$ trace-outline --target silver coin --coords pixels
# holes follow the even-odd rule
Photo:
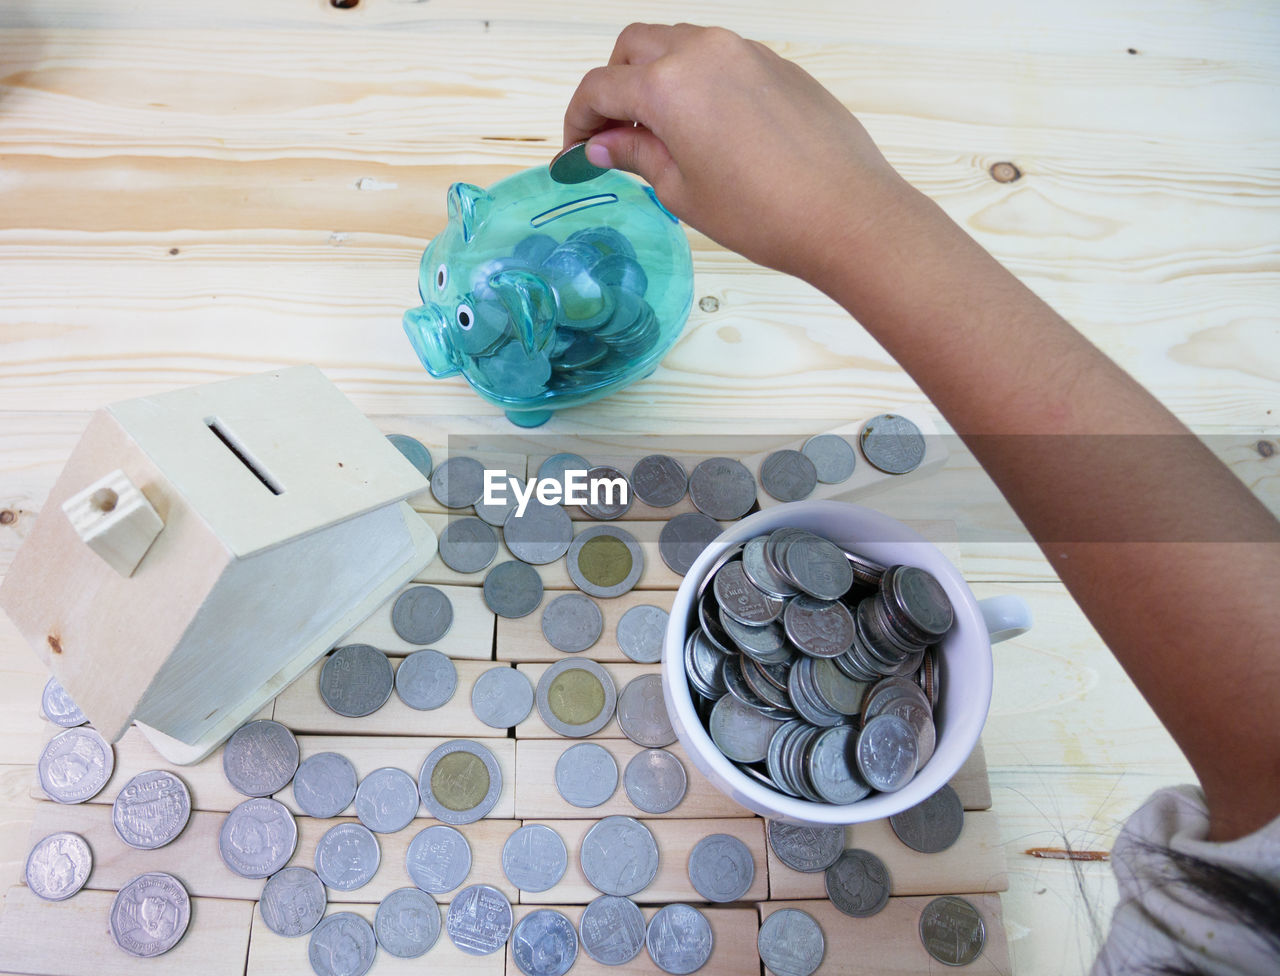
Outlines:
[[[381,833],[392,833],[404,828],[412,821],[419,808],[419,798],[416,784],[413,778],[403,770],[392,767],[382,767],[369,773],[359,784],[355,798],[355,809],[360,822],[373,831]]]
[[[532,566],[524,562],[510,560],[493,567],[486,576],[483,585],[483,595],[486,605],[497,615],[512,619],[525,616],[537,608],[543,598],[543,585],[540,575]]]
[[[472,858],[470,846],[464,835],[453,827],[437,824],[421,830],[409,844],[406,854],[406,871],[416,886],[427,892],[440,894],[452,891],[464,882],[471,868]]]
[[[821,964],[825,951],[824,935],[817,921],[805,911],[797,909],[778,909],[763,922],[758,935],[758,952],[766,967],[776,976],[811,976]]]
[[[528,503],[523,514],[513,510],[503,523],[503,539],[511,553],[521,561],[532,564],[545,564],[553,562],[565,554],[573,538],[573,523],[565,508],[557,504],[547,504],[532,498]]]
[[[933,722],[931,708],[907,697],[887,698],[879,714],[896,716],[906,721],[916,735],[917,771],[925,765],[932,756],[936,743],[936,729]],[[864,721],[869,721],[870,717],[864,715]]]
[[[722,529],[717,521],[701,513],[682,513],[669,520],[662,528],[659,535],[659,553],[664,563],[674,572],[682,576],[686,575],[702,551],[721,534]]]
[[[583,737],[592,735],[605,727],[614,715],[617,700],[616,689],[607,671],[595,662],[587,659],[566,659],[553,664],[544,671],[538,682],[535,697],[539,713],[544,722],[557,734],[569,737]]]
[[[586,141],[570,145],[556,154],[549,165],[549,172],[555,182],[565,184],[583,183],[596,178],[608,171],[595,166],[588,161],[586,155]]]
[[[669,617],[668,612],[654,605],[641,604],[630,608],[619,619],[616,630],[616,637],[619,648],[629,659],[638,663],[656,663],[660,661]]]
[[[754,881],[754,862],[750,849],[740,839],[728,834],[714,834],[703,838],[694,847],[689,857],[688,872],[691,883],[701,896],[711,902],[721,903],[737,901],[747,893]]]
[[[856,465],[856,453],[846,438],[835,434],[822,434],[810,438],[802,447],[802,453],[813,462],[818,480],[827,484],[838,484],[847,480],[852,475]]]
[[[314,860],[316,873],[327,887],[344,892],[358,889],[372,879],[380,864],[380,847],[374,833],[360,823],[343,822],[329,828],[315,845]]]
[[[748,580],[765,593],[776,598],[785,599],[796,595],[799,591],[770,566],[764,555],[764,550],[768,537],[758,536],[748,541],[742,552],[742,568]]]
[[[453,661],[441,652],[429,648],[412,653],[403,659],[396,669],[394,682],[396,691],[402,701],[410,707],[419,710],[430,710],[441,707],[451,699],[457,687],[457,671]]]
[[[541,627],[544,636],[553,647],[567,653],[577,653],[592,647],[603,633],[603,615],[597,604],[588,597],[580,593],[565,593],[552,600],[542,612]]]
[[[571,921],[562,913],[553,909],[538,909],[529,913],[516,924],[511,937],[512,957],[520,971],[528,976],[564,976],[576,961],[578,949],[577,933]]]
[[[42,712],[48,720],[64,728],[72,728],[87,724],[88,718],[75,703],[57,679],[52,676],[45,685],[42,694]]]
[[[116,894],[110,912],[109,921],[112,938],[120,948],[134,956],[145,958],[158,957],[171,949],[182,939],[190,922],[191,906],[187,891],[178,879],[168,873],[154,872],[140,875],[127,882]]]
[[[854,619],[848,608],[839,600],[820,600],[801,593],[787,603],[783,617],[784,626],[788,639],[801,653],[820,658],[834,658],[848,651],[854,639]]]
[[[391,620],[393,628],[399,637],[409,643],[423,645],[433,643],[447,634],[453,621],[453,608],[447,595],[436,587],[419,585],[408,588],[397,597],[392,607]]]
[[[232,809],[223,820],[219,836],[219,852],[225,864],[234,872],[246,878],[266,878],[283,868],[292,857],[296,849],[298,834],[296,823],[288,808],[276,800],[258,797],[245,800]]]
[[[470,740],[453,740],[435,748],[425,760],[419,776],[419,792],[423,804],[435,819],[455,826],[470,823],[485,817],[496,804],[502,790],[502,776],[495,757],[487,747]]]
[[[594,743],[579,743],[568,748],[560,755],[555,767],[555,781],[557,789],[563,799],[576,807],[589,808],[599,806],[612,797],[618,784],[618,772],[616,762],[608,750]]]
[[[623,778],[624,788],[630,801],[641,811],[651,814],[664,814],[674,809],[683,801],[687,788],[687,777],[683,766],[675,755],[663,749],[646,749],[632,757],[625,768]]]
[[[640,892],[652,882],[657,872],[659,859],[656,841],[648,828],[634,818],[623,816],[611,816],[602,819],[590,828],[584,837],[580,849],[580,865],[589,883],[604,894],[629,896]]]
[[[932,900],[922,911],[919,923],[919,932],[922,943],[930,956],[947,966],[964,966],[973,962],[982,954],[985,944],[985,926],[982,916],[970,902],[957,896],[944,896]]]
[[[771,819],[767,824],[767,834],[771,848],[782,863],[794,870],[806,873],[822,872],[837,860],[843,850],[845,832],[842,826],[827,826],[796,824]]]
[[[375,913],[374,930],[378,945],[394,956],[401,958],[417,958],[426,953],[437,941],[442,928],[440,908],[430,895],[416,887],[404,887],[392,891],[380,903]]]
[[[509,515],[517,508],[519,503],[515,491],[510,488],[510,471],[500,470],[500,479],[499,484],[504,487],[499,496],[503,501],[493,504],[486,504],[483,496],[473,504],[476,515],[489,525],[496,527],[502,527]]]
[[[959,837],[963,829],[964,815],[963,805],[953,788],[945,784],[941,789],[917,805],[890,817],[889,822],[896,836],[906,845],[916,851],[928,854],[937,853],[951,847]]]
[[[857,740],[857,733],[851,726],[844,725],[826,729],[814,738],[806,753],[805,768],[814,790],[826,802],[836,804],[850,804],[862,799],[870,793],[870,787],[857,772],[856,765],[852,760],[852,753]]]
[[[484,484],[484,467],[478,460],[464,456],[455,456],[449,458],[437,466],[430,479],[430,490],[437,501],[446,508],[455,509],[471,506],[482,497]]]
[[[640,745],[650,749],[666,747],[676,741],[677,737],[672,726],[663,695],[661,674],[655,673],[637,676],[625,686],[617,701],[617,716],[619,727],[628,738]]]
[[[710,734],[717,747],[727,758],[740,763],[753,763],[764,759],[767,754],[770,740],[782,723],[741,701],[733,695],[726,695],[717,702],[712,710],[709,725]]]
[[[651,507],[662,508],[673,506],[685,496],[688,484],[688,476],[679,461],[669,456],[654,454],[640,459],[633,468],[630,481],[636,496]]]
[[[563,498],[566,494],[566,473],[572,471],[584,474],[592,467],[587,460],[579,455],[571,453],[559,453],[546,459],[540,464],[537,475],[539,482],[553,482],[559,486],[559,495]]]
[[[860,849],[846,849],[826,871],[825,878],[826,891],[833,905],[844,914],[856,917],[866,917],[876,914],[887,905],[891,890],[891,884],[887,868],[877,856],[868,851]]]
[[[323,819],[339,816],[355,799],[358,780],[354,766],[344,757],[334,752],[325,752],[310,756],[300,764],[294,776],[292,785],[295,802],[302,811],[311,817]]]
[[[747,578],[739,559],[729,562],[716,572],[712,586],[717,603],[722,613],[747,626],[762,627],[777,619],[787,605],[783,601],[760,590]]]
[[[914,730],[905,720],[894,715],[880,715],[864,725],[858,737],[856,752],[858,770],[870,786],[883,792],[892,792],[906,785],[914,775],[917,767],[918,745]]]
[[[619,518],[630,509],[632,490],[629,482],[624,474],[616,468],[608,465],[600,465],[589,469],[587,475],[587,491],[588,501],[581,506],[583,512],[593,519],[602,520],[613,520]]]
[[[408,461],[425,477],[429,478],[432,471],[433,461],[429,449],[418,440],[410,436],[401,434],[387,434],[387,438]]]
[[[40,898],[49,901],[60,901],[71,897],[84,887],[92,870],[93,858],[87,841],[79,835],[71,832],[57,832],[43,838],[31,849],[25,863],[24,876],[28,889]]]
[[[676,903],[664,906],[650,920],[646,935],[646,947],[653,962],[665,972],[677,976],[686,976],[700,969],[710,958],[713,948],[713,934],[710,924],[701,912],[690,905]]]
[[[567,847],[553,828],[540,824],[526,824],[513,832],[504,844],[501,857],[502,868],[508,880],[519,889],[526,892],[543,892],[555,886],[562,878],[567,867]]]
[[[703,461],[695,467],[689,478],[689,495],[696,508],[704,514],[719,521],[735,520],[743,516],[755,505],[757,490],[755,480],[750,471],[738,461],[723,457],[715,457]]]
[[[478,572],[491,564],[498,552],[497,536],[492,526],[477,517],[452,518],[438,537],[438,552],[441,559],[449,568],[457,572],[466,574]]]
[[[898,415],[883,414],[866,421],[860,433],[860,445],[864,456],[875,468],[890,474],[905,474],[915,469],[922,461],[926,452],[925,440],[918,427],[911,421]]]
[[[499,666],[487,670],[478,677],[473,687],[471,701],[473,711],[480,720],[490,727],[508,730],[523,721],[532,710],[534,699],[533,687],[524,673],[508,666]]]
[[[793,537],[780,548],[781,568],[788,580],[809,596],[822,600],[837,600],[847,592],[853,583],[853,572],[843,551],[827,540],[811,533]]]
[[[581,943],[588,956],[603,965],[616,966],[625,965],[637,956],[644,944],[646,924],[642,911],[629,899],[621,896],[601,895],[588,904],[582,913],[579,924]]]
[[[461,951],[471,955],[486,955],[497,951],[505,945],[511,932],[513,916],[510,903],[499,890],[489,885],[477,884],[465,888],[454,897],[447,912],[446,928],[450,938]]]
[[[191,811],[191,798],[185,783],[176,775],[166,770],[150,770],[137,774],[119,792],[112,806],[112,822],[118,836],[130,847],[143,850],[159,849],[174,840],[187,825]]]
[[[76,727],[57,734],[45,746],[38,760],[37,768],[41,787],[51,799],[64,804],[81,803],[97,795],[107,783],[114,769],[114,753],[111,745],[92,728]]]
[[[763,460],[760,471],[760,484],[773,498],[784,502],[797,501],[808,497],[816,487],[818,480],[816,468],[812,460],[800,451],[786,449],[771,453]]]
[[[813,661],[812,670],[814,689],[824,706],[843,715],[851,717],[860,713],[867,684],[848,678],[829,657]]]
[[[924,569],[905,565],[892,567],[881,578],[888,608],[895,611],[894,617],[901,616],[912,637],[927,643],[934,643],[949,631],[954,622],[954,609],[945,590],[934,576]]]
[[[276,934],[286,937],[299,937],[312,931],[322,918],[327,906],[326,891],[318,876],[309,869],[295,866],[285,868],[274,874],[266,881],[261,895],[259,908],[264,922]]]
[[[239,728],[226,742],[223,752],[223,770],[228,781],[238,792],[251,797],[269,796],[288,785],[297,769],[299,760],[299,746],[291,731],[283,725],[271,720],[264,719],[249,722]]]
[[[741,623],[724,613],[719,619],[723,631],[737,650],[756,661],[774,664],[787,664],[795,657],[795,652],[788,643],[784,628],[776,621],[760,626],[752,626]]]
[[[372,966],[376,955],[377,943],[373,928],[366,919],[352,912],[337,912],[323,918],[311,934],[308,949],[308,958],[316,976],[363,976]]]
[[[366,644],[353,644],[337,648],[326,659],[319,678],[319,689],[322,700],[333,712],[348,717],[363,717],[376,711],[389,699],[394,683],[394,670],[387,656],[383,651]]]

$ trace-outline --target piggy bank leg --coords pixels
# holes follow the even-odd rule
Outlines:
[[[553,411],[545,410],[541,411],[506,411],[506,418],[517,426],[530,428],[542,425],[551,418]]]

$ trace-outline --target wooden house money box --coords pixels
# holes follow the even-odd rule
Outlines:
[[[314,367],[296,367],[113,404],[94,415],[0,588],[0,604],[101,734],[114,742],[135,721],[164,757],[178,763],[198,762],[429,562],[436,550],[435,537],[404,499],[426,489],[426,478]]]

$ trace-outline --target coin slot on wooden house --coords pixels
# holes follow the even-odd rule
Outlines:
[[[275,495],[281,495],[284,489],[279,483],[253,455],[243,443],[231,433],[217,417],[206,417],[204,422],[209,429],[256,478]]]
[[[560,218],[589,209],[618,202],[618,197],[612,193],[605,193],[591,196],[568,202],[534,216],[530,220],[530,225],[534,228],[540,228]]]

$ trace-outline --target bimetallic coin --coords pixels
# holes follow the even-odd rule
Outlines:
[[[618,781],[618,772],[616,762],[608,750],[594,743],[580,743],[567,748],[558,759],[555,768],[555,781],[558,792],[565,801],[577,807],[588,808],[596,807],[608,800],[615,792]]]
[[[437,941],[442,927],[440,908],[429,894],[416,887],[405,887],[393,891],[382,900],[375,913],[374,930],[378,945],[394,956],[401,958],[417,958],[426,953]]]
[[[486,955],[497,951],[505,945],[511,931],[513,917],[510,903],[498,889],[484,884],[477,884],[464,889],[452,899],[447,913],[446,928],[450,938],[459,949],[471,955]]]
[[[686,575],[702,551],[721,534],[722,529],[718,522],[701,513],[686,512],[675,516],[664,525],[659,534],[659,554],[665,564],[674,572],[681,576]]]
[[[544,671],[537,685],[536,700],[539,713],[545,723],[558,734],[570,737],[582,737],[594,734],[606,726],[614,714],[617,699],[615,686],[607,671],[594,661],[567,659],[553,664]]]
[[[579,924],[581,943],[588,956],[603,965],[616,966],[625,965],[637,956],[644,944],[646,924],[642,911],[628,898],[609,895],[601,895],[588,904],[582,913]]]
[[[661,674],[653,673],[639,676],[630,681],[619,696],[617,703],[617,716],[619,727],[628,738],[640,745],[650,749],[664,747],[676,741],[677,737],[672,726],[663,695]]]
[[[592,165],[586,158],[586,141],[569,145],[554,156],[549,166],[549,172],[555,182],[565,184],[575,184],[589,181],[608,171]]]
[[[486,605],[496,614],[511,619],[525,616],[537,608],[543,598],[543,584],[538,572],[525,562],[511,560],[495,566],[486,576],[483,585],[483,595]]]
[[[725,695],[714,705],[709,724],[709,732],[717,747],[727,758],[740,763],[754,763],[764,759],[767,753],[770,740],[782,723],[741,701],[735,695]]]
[[[419,798],[416,783],[410,775],[401,769],[390,767],[382,767],[369,773],[360,783],[355,796],[355,805],[357,816],[362,824],[371,830],[381,833],[394,833],[411,823],[419,808]]]
[[[673,506],[685,496],[689,479],[681,463],[670,456],[654,454],[640,459],[633,468],[630,481],[636,496],[651,507],[664,508]]]
[[[176,838],[186,826],[191,812],[190,794],[184,782],[177,775],[165,770],[151,770],[137,774],[122,788],[113,804],[112,821],[117,834],[129,846],[137,849],[150,850],[162,847]]]
[[[963,804],[953,788],[945,784],[940,790],[917,805],[889,818],[890,825],[899,839],[910,848],[925,854],[937,853],[952,846],[958,838],[963,828],[964,816]]]
[[[49,901],[60,901],[69,898],[83,888],[92,869],[93,859],[88,843],[82,836],[69,832],[57,832],[42,838],[30,851],[25,863],[24,876],[29,890],[40,898]]]
[[[295,866],[285,868],[271,876],[264,885],[259,906],[263,921],[276,934],[286,937],[298,937],[312,931],[322,918],[327,906],[327,898],[324,885],[312,870]]]
[[[412,653],[401,661],[395,672],[395,689],[402,701],[410,707],[419,710],[430,710],[440,707],[451,700],[457,685],[457,672],[453,661],[441,652],[429,648]]]
[[[380,847],[374,833],[361,824],[345,822],[333,826],[322,835],[315,848],[314,859],[316,872],[326,886],[343,892],[358,889],[372,879],[380,864]]]
[[[642,604],[630,608],[620,617],[616,630],[616,638],[619,648],[628,658],[638,663],[656,663],[660,661],[669,617],[667,611],[652,605]]]
[[[527,976],[564,976],[576,960],[578,949],[578,937],[572,923],[564,914],[553,909],[538,909],[529,913],[516,924],[511,937],[512,956],[519,970]]]
[[[299,761],[299,747],[291,731],[279,722],[263,719],[249,722],[241,726],[228,740],[223,749],[223,769],[228,781],[238,792],[251,797],[269,796],[288,785],[297,769]]]
[[[316,976],[363,976],[372,966],[376,955],[377,943],[373,928],[367,920],[352,912],[340,912],[324,917],[311,933],[308,949],[308,958]]]
[[[763,923],[758,935],[758,950],[762,961],[774,976],[811,976],[821,964],[825,951],[825,941],[820,925],[808,913],[798,909],[779,909],[771,914]]]
[[[860,434],[860,445],[864,456],[875,468],[890,474],[905,474],[915,469],[922,461],[926,452],[925,440],[918,427],[906,418],[891,414],[884,414],[872,418],[865,423]]]
[[[567,867],[567,849],[562,839],[552,828],[541,824],[526,824],[513,832],[504,844],[501,860],[503,870],[508,880],[519,889],[526,892],[542,892],[554,887],[562,878]]]
[[[802,452],[814,464],[817,478],[821,483],[836,484],[846,481],[852,474],[856,465],[856,455],[853,448],[844,437],[833,434],[824,434],[812,437],[803,445]]]
[[[45,746],[39,758],[37,766],[41,787],[52,800],[66,804],[83,802],[97,795],[107,783],[114,769],[114,753],[112,747],[94,729],[77,727],[68,729],[53,737]]]
[[[786,866],[804,873],[815,873],[826,870],[839,858],[844,846],[844,827],[836,825],[832,826],[803,825],[774,820],[769,820],[767,826],[768,840],[773,851]]]
[[[774,452],[765,458],[760,468],[760,485],[775,499],[785,502],[797,501],[807,497],[812,493],[818,481],[816,467],[810,458],[799,451],[787,449]]]
[[[423,645],[433,643],[443,637],[450,629],[453,619],[453,610],[450,600],[444,592],[432,586],[412,586],[401,593],[392,605],[391,620],[393,628],[399,637],[409,643]]]
[[[430,478],[433,464],[432,457],[428,448],[415,438],[401,434],[387,434],[387,438],[408,461],[425,477]]]
[[[694,907],[680,903],[665,905],[650,920],[646,936],[646,946],[652,960],[659,968],[673,976],[686,976],[697,971],[709,960],[713,949],[713,935],[711,927],[704,915]]]
[[[480,720],[490,727],[507,730],[517,725],[527,717],[533,706],[534,696],[533,687],[525,674],[511,667],[499,666],[487,670],[478,677],[473,687],[471,699],[473,711]]]
[[[168,873],[154,872],[140,875],[127,882],[117,893],[111,907],[109,921],[112,937],[119,947],[132,955],[145,958],[157,957],[172,949],[182,938],[190,922],[191,906],[187,891],[178,879]]]
[[[916,773],[918,754],[918,742],[915,732],[905,720],[894,715],[884,714],[870,720],[859,733],[856,749],[857,768],[869,785],[883,792],[892,792],[905,786]]]
[[[947,966],[964,966],[973,962],[982,954],[985,944],[985,925],[981,915],[973,904],[959,896],[944,896],[932,900],[922,911],[919,923],[920,939],[930,956]]]
[[[598,605],[588,597],[580,593],[565,593],[552,600],[543,611],[541,622],[542,633],[549,643],[558,650],[568,653],[578,653],[594,645],[603,631],[603,615]]]
[[[245,800],[232,809],[223,821],[219,837],[219,851],[223,860],[232,871],[246,878],[266,878],[283,868],[294,855],[298,836],[296,822],[286,806],[272,799],[259,797]]]
[[[651,814],[663,814],[675,809],[684,798],[687,788],[687,777],[683,766],[675,755],[663,749],[653,748],[638,753],[627,763],[623,777],[624,787],[630,801],[641,811]]]
[[[755,480],[750,471],[738,461],[723,457],[715,457],[703,461],[696,466],[689,478],[689,494],[694,505],[699,511],[713,519],[724,521],[737,519],[746,514],[755,505],[757,492]]]
[[[471,506],[482,497],[484,484],[484,466],[473,458],[462,456],[453,456],[438,465],[430,479],[430,490],[437,501],[446,508],[455,509]]]
[[[572,542],[566,556],[567,567],[572,582],[581,590],[591,596],[599,598],[617,597],[631,590],[639,580],[644,568],[643,550],[631,534],[615,526],[602,525],[589,528],[579,533]]]
[[[56,678],[51,677],[44,687],[42,694],[42,710],[46,718],[63,728],[73,728],[87,723],[87,717],[77,705]]]
[[[310,756],[300,764],[292,782],[294,801],[302,811],[311,817],[323,819],[339,816],[355,799],[358,781],[354,766],[344,757],[336,753],[325,752]]]
[[[338,648],[329,655],[322,668],[319,680],[320,697],[333,712],[348,717],[362,717],[377,711],[390,697],[394,682],[394,671],[386,653],[368,644],[353,644]]]
[[[470,847],[464,835],[451,826],[439,824],[422,829],[411,841],[406,852],[406,870],[414,884],[426,892],[439,894],[451,891],[463,883],[470,871],[472,860]]]
[[[619,518],[630,509],[632,489],[625,475],[616,468],[606,465],[599,465],[588,470],[587,477],[587,491],[588,501],[581,506],[583,512],[593,519],[602,520],[613,520]]]
[[[498,542],[493,527],[477,517],[452,518],[438,537],[438,550],[441,560],[450,568],[457,572],[466,574],[478,572],[491,564],[498,551]]]
[[[511,553],[521,561],[532,564],[545,564],[553,562],[565,554],[573,538],[573,526],[571,518],[565,508],[557,504],[546,504],[531,498],[522,514],[515,510],[510,513],[503,524],[503,539]]]
[[[738,901],[748,892],[754,880],[754,863],[750,849],[740,839],[728,834],[713,834],[702,839],[694,847],[689,857],[688,874],[693,887],[708,901],[719,903]]]
[[[498,801],[502,786],[502,777],[496,760],[489,748],[470,740],[454,740],[436,747],[425,760],[419,778],[419,791],[423,804],[433,817],[445,823],[456,825],[471,823],[487,815]]]
[[[846,849],[826,871],[825,880],[827,894],[834,906],[843,913],[855,917],[868,917],[881,911],[888,903],[891,887],[888,871],[883,862],[875,855],[868,851],[860,849]]]
[[[627,816],[611,816],[602,819],[592,826],[584,837],[580,849],[580,865],[589,883],[604,894],[628,896],[638,893],[648,886],[656,875],[658,867],[658,848],[651,832],[639,821]]]

